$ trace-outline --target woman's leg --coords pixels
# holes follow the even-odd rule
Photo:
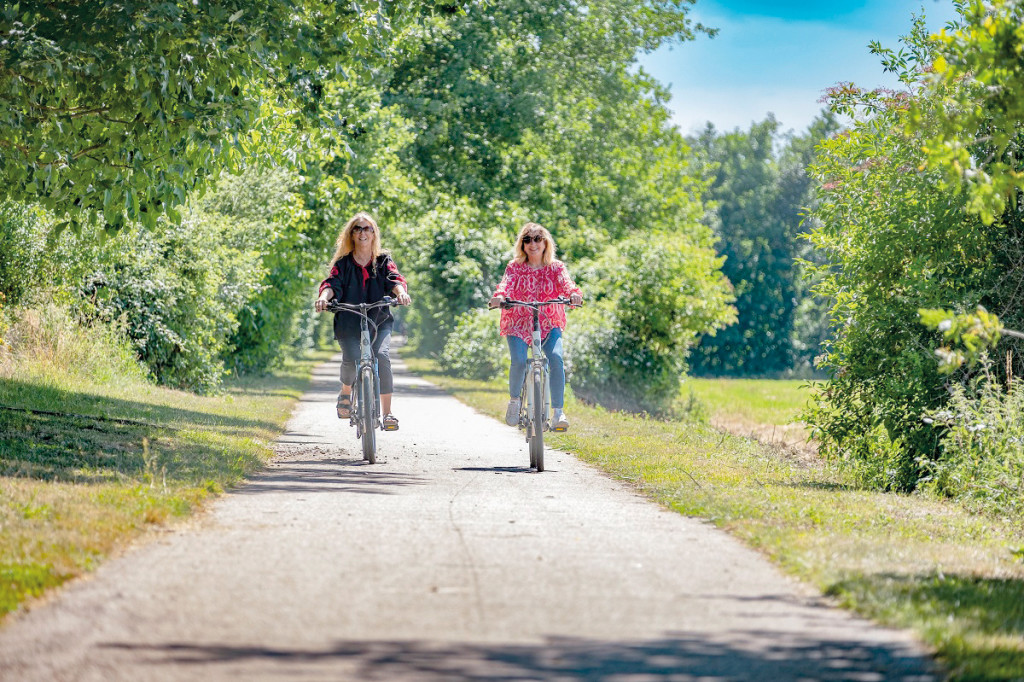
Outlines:
[[[382,415],[391,414],[391,408],[393,389],[393,373],[390,358],[390,344],[393,327],[393,323],[385,323],[378,328],[378,333],[373,345],[375,356],[377,360],[377,367],[381,398],[381,405]]]
[[[520,397],[521,390],[526,373],[528,346],[526,342],[519,338],[511,335],[506,337],[509,348],[510,354],[509,389],[510,398],[517,399]]]
[[[338,340],[342,351],[342,361],[340,371],[341,388],[339,394],[337,404],[337,415],[339,419],[346,419],[350,417],[352,387],[356,373],[356,360],[358,356],[358,338],[352,337],[346,337]]]
[[[342,386],[341,391],[342,395],[350,395],[356,374],[356,366],[359,356],[359,341],[358,336],[349,336],[338,340],[342,351],[342,361],[340,371],[340,378]]]
[[[553,409],[561,409],[564,405],[565,375],[564,369],[562,335],[560,328],[552,328],[542,345],[543,350],[548,360],[551,395],[551,405]]]
[[[506,337],[510,353],[509,390],[510,397],[505,416],[505,422],[510,426],[516,426],[519,422],[522,404],[520,399],[522,387],[526,373],[528,344],[521,339],[510,335]]]

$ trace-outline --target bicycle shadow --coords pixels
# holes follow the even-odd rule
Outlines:
[[[452,471],[477,472],[504,473],[536,473],[535,469],[525,466],[495,466],[491,467],[454,467]],[[546,471],[554,471],[549,469]]]
[[[247,496],[269,493],[352,493],[375,495],[394,495],[404,488],[427,485],[430,481],[422,476],[397,472],[370,465],[360,459],[333,458],[277,459],[268,468],[249,478],[244,485],[232,490],[229,494]]]

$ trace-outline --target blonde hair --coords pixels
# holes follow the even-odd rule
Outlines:
[[[556,252],[555,244],[551,235],[548,230],[541,225],[533,222],[527,222],[520,231],[513,247],[514,262],[521,263],[527,262],[528,257],[524,250],[522,240],[524,236],[538,231],[545,241],[545,248],[542,258],[542,265],[546,266],[551,264],[555,258]]]
[[[357,222],[361,221],[372,226],[373,230],[373,239],[371,244],[372,252],[371,264],[375,267],[377,258],[384,252],[381,246],[379,227],[373,217],[362,211],[355,214],[345,225],[339,234],[335,244],[336,250],[328,265],[328,272],[337,261],[352,252],[355,247],[353,235],[353,228]]]

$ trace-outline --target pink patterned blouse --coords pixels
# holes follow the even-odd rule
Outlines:
[[[529,302],[547,300],[561,296],[569,296],[574,293],[581,294],[581,290],[574,284],[561,260],[553,260],[551,264],[540,268],[534,268],[525,263],[510,262],[500,283],[493,295]],[[532,310],[522,307],[515,307],[501,310],[500,330],[501,336],[516,336],[529,343],[532,338]],[[542,338],[546,338],[551,329],[556,328],[564,329],[566,325],[566,316],[563,305],[553,304],[540,308],[540,319]]]

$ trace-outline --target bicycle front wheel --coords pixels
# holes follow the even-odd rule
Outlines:
[[[363,459],[373,465],[376,460],[376,425],[374,415],[375,402],[374,389],[374,378],[372,369],[367,368],[362,371],[360,379],[360,418],[362,422],[362,441]]]
[[[542,372],[536,371],[533,376],[531,415],[532,419],[532,435],[529,446],[531,463],[539,473],[544,471],[544,447],[543,443],[544,411],[544,378]]]

